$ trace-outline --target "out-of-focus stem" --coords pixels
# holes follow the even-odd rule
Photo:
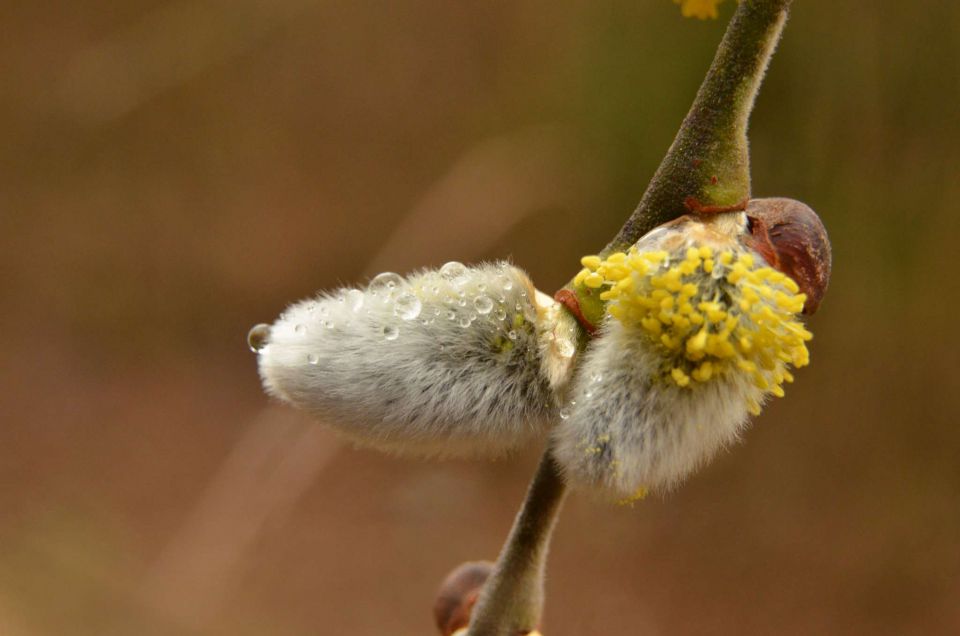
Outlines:
[[[566,486],[548,449],[544,454],[528,491],[527,496],[498,559],[493,573],[485,586],[473,613],[467,636],[515,636],[537,629],[541,618],[544,594],[544,574],[550,538],[566,491]]]

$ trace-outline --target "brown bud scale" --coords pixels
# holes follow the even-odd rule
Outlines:
[[[485,561],[479,562],[467,562],[458,566],[445,578],[438,591],[433,610],[435,622],[442,636],[450,636],[458,630],[468,626],[472,610],[486,581],[493,570],[493,564]]]
[[[786,198],[751,199],[746,208],[749,225],[747,244],[761,255],[771,266],[792,278],[807,297],[802,313],[812,315],[818,308],[828,286],[832,262],[831,246],[825,228],[816,213],[804,203]]]

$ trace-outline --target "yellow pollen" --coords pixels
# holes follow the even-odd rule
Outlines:
[[[654,334],[658,334],[662,331],[662,326],[660,321],[654,318],[647,317],[642,319],[641,322],[642,326],[648,331]]]
[[[717,5],[723,0],[674,0],[675,3],[681,5],[681,16],[689,18],[693,17],[702,20],[710,18],[715,19],[718,17]]]
[[[581,258],[581,264],[586,268],[590,270],[595,270],[601,266],[602,260],[599,256],[593,255],[589,255]]]
[[[659,263],[663,261],[668,258],[669,254],[665,251],[659,251],[649,252],[643,253],[643,257],[653,263]]]
[[[713,370],[713,364],[709,361],[705,361],[698,367],[691,374],[694,379],[700,382],[705,382],[711,378]]]
[[[701,329],[696,335],[687,341],[687,352],[696,352],[703,351],[706,347],[708,335],[706,329]]]
[[[607,263],[624,263],[627,259],[627,255],[622,252],[614,253],[607,257]]]
[[[744,376],[757,393],[750,405],[751,412],[759,411],[759,404],[769,395],[780,396],[783,392],[782,384],[793,381],[787,366],[801,367],[809,363],[809,353],[805,343],[813,337],[797,318],[806,299],[792,279],[767,266],[761,258],[743,249],[717,249],[694,243],[671,253],[662,250],[642,251],[635,248],[606,257],[586,256],[581,261],[584,267],[577,275],[574,282],[593,289],[604,288],[599,296],[611,317],[649,341],[662,358],[658,377],[680,387],[696,390],[697,385],[735,374]]]
[[[641,487],[629,496],[618,501],[618,505],[630,505],[646,498],[648,494],[648,489],[645,487]],[[532,632],[529,636],[533,636]]]
[[[584,278],[583,282],[587,287],[592,288],[598,288],[602,286],[604,281],[603,277],[599,273],[594,272],[589,274]]]

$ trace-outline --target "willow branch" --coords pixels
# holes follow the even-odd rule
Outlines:
[[[739,205],[750,196],[750,176],[747,131],[749,117],[762,80],[784,26],[791,0],[742,0],[725,34],[706,77],[673,143],[650,183],[637,208],[607,248],[621,249],[634,243],[648,231],[691,210],[692,205],[724,207]]]
[[[516,636],[537,629],[541,618],[544,594],[544,575],[549,542],[566,491],[566,487],[548,448],[544,454],[529,489],[525,500],[497,562],[493,573],[487,582],[474,610],[467,636]]]
[[[635,210],[600,255],[625,250],[653,228],[687,213],[743,209],[751,194],[749,156],[747,136],[748,120],[769,62],[784,27],[791,0],[741,0],[719,47],[712,64],[680,129]],[[576,286],[571,282],[564,288],[577,297],[580,311],[589,323],[599,324],[605,308],[595,291],[582,286]]]

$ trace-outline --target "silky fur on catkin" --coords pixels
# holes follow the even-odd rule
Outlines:
[[[805,342],[813,336],[796,320],[806,301],[794,280],[767,266],[761,257],[743,244],[747,219],[740,213],[706,219],[687,219],[653,230],[626,253],[583,257],[584,270],[574,279],[597,290],[609,305],[599,335],[592,341],[577,373],[568,404],[560,413],[563,420],[553,433],[554,452],[569,481],[609,497],[626,499],[672,488],[740,435],[750,414],[757,414],[768,396],[783,396],[783,383],[793,381],[787,365],[804,366],[809,360]]]
[[[740,374],[731,374],[691,389],[657,379],[662,363],[660,355],[640,336],[616,321],[608,320],[583,357],[564,419],[553,432],[554,454],[569,481],[604,498],[627,499],[652,491],[668,491],[706,462],[721,448],[736,441],[748,422],[748,402],[761,399],[761,391]]]
[[[268,394],[306,410],[359,443],[392,451],[432,455],[497,455],[522,445],[541,432],[556,415],[556,393],[562,373],[555,364],[558,341],[568,367],[574,351],[554,336],[560,312],[548,303],[539,306],[537,292],[524,272],[504,262],[468,268],[458,263],[449,263],[439,270],[420,271],[405,279],[395,274],[380,274],[363,290],[343,289],[292,305],[271,327],[259,351],[259,371]]]

